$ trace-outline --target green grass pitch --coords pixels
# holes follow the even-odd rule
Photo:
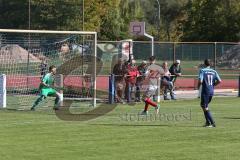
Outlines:
[[[217,125],[217,128],[207,128],[201,127],[204,123],[202,112],[199,106],[199,99],[191,100],[182,100],[166,102],[162,102],[161,107],[161,117],[156,119],[152,118],[138,118],[137,113],[142,110],[144,104],[130,105],[120,105],[113,111],[105,115],[93,120],[82,122],[77,121],[73,122],[69,121],[63,121],[57,118],[54,112],[49,108],[40,108],[36,112],[7,110],[0,110],[0,157],[4,160],[24,160],[28,159],[35,160],[51,159],[64,160],[68,159],[91,160],[164,160],[239,160],[240,153],[239,151],[240,145],[239,141],[240,137],[240,98],[215,98],[210,106]],[[152,108],[150,113],[154,113]]]

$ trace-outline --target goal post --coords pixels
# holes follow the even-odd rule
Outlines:
[[[6,108],[6,76],[7,75],[3,74],[1,75],[0,76],[0,109],[5,108]]]
[[[97,32],[81,31],[64,31],[42,30],[26,30],[4,29],[0,29],[0,73],[5,74],[7,83],[6,88],[7,93],[6,98],[7,107],[10,106],[27,108],[31,106],[38,94],[38,87],[42,77],[48,72],[48,66],[55,65],[57,69],[57,75],[61,75],[60,82],[59,82],[65,99],[71,99],[88,102],[94,107],[96,107],[96,95],[97,87],[96,89],[97,63]],[[86,96],[82,91],[82,87],[87,90],[88,94]],[[0,86],[4,83],[1,80]],[[92,93],[89,93],[91,89]]]

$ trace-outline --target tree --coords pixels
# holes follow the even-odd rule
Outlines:
[[[166,40],[169,41],[178,41],[181,37],[182,35],[181,30],[178,29],[181,28],[181,20],[184,19],[184,13],[185,15],[184,9],[187,2],[186,0],[177,0],[179,1],[171,0],[166,0],[168,1],[163,1],[161,5],[164,9],[162,10],[162,14],[163,24],[166,36]]]
[[[158,34],[158,20],[159,22],[158,15],[158,4],[156,0],[131,0],[133,1],[127,0],[129,1],[122,0],[121,6],[120,7],[122,11],[121,12],[124,19],[125,24],[129,24],[130,21],[138,20],[139,21],[145,21],[146,23],[146,29],[148,33],[152,34],[155,38],[155,39],[159,39]],[[182,35],[178,29],[179,27],[178,23],[180,18],[181,20],[184,15],[184,8],[187,3],[187,0],[159,0],[161,5],[161,14],[160,35],[160,40],[165,41],[170,41],[170,40],[174,41],[179,39]],[[129,2],[129,5],[125,4]]]
[[[237,7],[237,1],[229,0],[226,3],[226,0],[193,0],[188,2],[188,10],[187,8],[188,17],[184,25],[184,33],[183,40],[190,41],[237,41],[240,39],[237,35],[240,31],[239,24],[240,26],[240,11]]]
[[[100,32],[99,37],[103,40],[107,40],[112,39],[110,40],[115,40],[120,39],[125,37],[121,37],[121,29],[124,24],[123,25],[123,21],[120,15],[119,4],[120,6],[120,0],[114,0],[116,1],[109,0],[109,2],[105,5],[106,11],[104,15],[102,15],[101,19]]]
[[[159,0],[161,5],[161,13],[160,36],[161,41],[240,41],[240,5],[239,0]],[[129,23],[132,21],[146,21],[146,31],[158,39],[158,5],[157,0],[85,0],[84,13],[84,24],[85,30],[92,31],[97,31],[99,40],[112,40],[130,38],[129,31]],[[83,26],[83,9],[83,0],[31,0],[31,29],[66,30],[82,30]],[[28,29],[28,0],[0,0],[0,28],[7,28]]]
[[[78,0],[57,0],[59,1],[51,0],[32,0],[32,10],[31,14],[32,18],[31,17],[32,28],[35,29],[40,29],[65,30],[81,30],[82,28],[82,2]]]
[[[4,0],[0,0],[0,28],[6,28],[11,29],[9,28],[16,29],[27,29],[28,23],[27,19],[28,17],[28,4],[26,0],[10,0],[12,1]]]

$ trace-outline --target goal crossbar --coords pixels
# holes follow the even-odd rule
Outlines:
[[[40,33],[44,34],[44,33],[49,34],[53,33],[51,34],[78,34],[87,35],[92,34],[96,35],[97,33],[98,32],[82,31],[62,31],[46,30],[27,30],[11,29],[0,29],[0,32],[13,33]]]

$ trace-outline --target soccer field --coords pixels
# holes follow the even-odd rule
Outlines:
[[[64,160],[69,159],[90,160],[94,160],[98,159],[103,160],[179,160],[201,160],[205,159],[212,160],[239,160],[240,153],[239,151],[240,145],[239,141],[240,137],[240,110],[239,106],[240,102],[240,98],[215,98],[210,106],[217,125],[217,128],[205,128],[201,126],[204,124],[203,114],[199,106],[199,99],[191,100],[180,100],[176,101],[162,102],[159,117],[139,117],[138,114],[142,109],[143,104],[131,105],[119,105],[112,112],[93,120],[83,122],[77,121],[73,122],[60,120],[50,108],[40,108],[36,112],[7,110],[0,110],[0,157],[4,160],[13,159],[24,160],[29,159],[34,160],[51,159]],[[149,115],[153,115],[154,111],[152,108]]]

